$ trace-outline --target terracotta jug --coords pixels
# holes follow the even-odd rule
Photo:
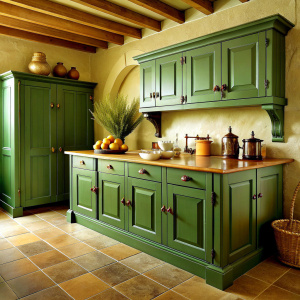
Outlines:
[[[35,52],[33,55],[32,60],[29,64],[28,67],[31,73],[48,76],[50,74],[51,70],[51,68],[49,64],[47,63],[45,54],[41,52]]]
[[[62,78],[66,76],[67,72],[67,70],[65,66],[64,66],[62,62],[58,62],[56,66],[54,67],[53,72],[53,76],[58,77],[62,77]]]
[[[71,71],[70,69],[67,75],[68,78],[71,79],[78,80],[79,78],[79,73],[76,69],[76,67],[71,67]]]

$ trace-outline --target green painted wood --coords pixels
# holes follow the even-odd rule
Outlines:
[[[91,191],[91,187],[92,188],[97,186],[97,172],[88,170],[78,169],[73,168],[72,181],[73,181],[72,188],[72,197],[73,195],[72,202],[73,208],[74,210],[93,218],[97,218],[97,194]]]
[[[98,159],[98,171],[101,172],[116,175],[123,175],[124,177],[125,171],[125,164],[124,162],[109,160]]]
[[[161,182],[162,178],[162,168],[158,166],[154,166],[143,164],[130,163],[129,165],[128,163],[128,176],[131,177],[143,179],[148,180]],[[140,172],[143,168],[145,171],[145,173],[141,174],[140,173]]]
[[[159,95],[156,95],[156,106],[164,106],[169,105],[180,104],[180,98],[183,94],[182,87],[182,66],[180,62],[181,56],[182,58],[181,52],[177,54],[168,56],[157,59],[155,63],[156,65],[156,91]]]
[[[125,191],[124,187],[125,181],[124,176],[120,176],[101,173],[100,172],[98,177],[99,197],[99,220],[120,228],[125,229],[125,222],[124,218],[125,210],[125,205],[120,202],[123,198],[125,202]]]
[[[132,178],[128,178],[128,194],[126,200],[127,202],[129,200],[131,204],[128,206],[129,214],[129,232],[139,235],[153,241],[161,243],[161,183]]]
[[[169,168],[167,170],[167,182],[176,185],[180,185],[188,187],[195,188],[205,189],[206,187],[206,174],[208,173],[181,169]],[[184,175],[189,177],[189,181],[184,181],[181,179]]]
[[[185,66],[187,70],[186,71],[186,89],[183,94],[187,96],[187,103],[193,103],[211,101],[221,100],[221,92],[214,92],[213,90],[216,85],[221,86],[221,43],[217,43],[219,44],[215,44],[188,51],[183,54],[186,58],[186,62]]]
[[[161,210],[162,230],[162,243],[163,245],[167,245],[168,243],[168,233],[166,229],[167,229],[168,223],[168,215],[167,211],[168,205],[168,193],[167,174],[167,169],[166,167],[162,167],[162,201]]]
[[[13,207],[8,204],[8,203],[1,200],[0,201],[0,207],[2,207],[4,209],[14,218],[23,216],[23,207]]]
[[[230,266],[227,267],[222,269],[218,268],[217,268],[212,265],[213,266],[208,266],[206,269],[206,283],[211,285],[221,290],[225,290],[226,289],[233,284],[233,280],[235,279],[233,276],[233,268]]]
[[[140,107],[151,107],[155,106],[155,97],[153,97],[153,93],[155,93],[155,61],[151,61],[144,63],[140,68],[140,79],[141,77],[140,84]]]
[[[84,157],[80,156],[73,156],[73,166],[74,168],[78,168],[87,170],[96,171],[97,169],[97,164],[96,166],[97,160],[93,158]]]
[[[214,182],[213,181],[213,174],[211,173],[207,173],[206,178],[206,182],[205,201],[205,216],[206,220],[205,227],[205,245],[206,253],[205,260],[210,263],[214,263],[214,259],[211,254],[213,252],[208,250],[213,248],[215,252],[214,241],[214,234],[215,236],[214,227],[214,206],[211,201],[211,197],[212,195]]]
[[[205,193],[203,190],[181,187],[169,184],[168,187],[168,208],[172,210],[168,214],[168,246],[202,259],[206,258],[206,238],[206,230],[205,226],[206,222],[212,220],[206,220],[206,210]]]

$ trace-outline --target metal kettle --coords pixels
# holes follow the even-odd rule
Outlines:
[[[229,128],[229,133],[225,135],[222,139],[222,156],[226,158],[238,158],[239,154],[239,149],[240,149],[238,141],[238,136],[232,133],[232,129],[230,125]]]

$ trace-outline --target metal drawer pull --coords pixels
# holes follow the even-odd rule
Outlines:
[[[262,192],[261,194],[260,192],[258,195],[258,198],[262,198],[263,196]]]
[[[113,166],[111,165],[107,165],[107,169],[113,169]]]
[[[141,174],[147,174],[148,173],[144,168],[142,169],[141,169],[138,171],[140,175]]]
[[[80,162],[80,165],[85,165],[85,163],[82,159]]]
[[[162,212],[166,212],[166,208],[164,204],[163,207],[161,209]]]
[[[121,201],[121,202],[125,207],[125,198],[123,197]]]
[[[171,207],[170,206],[167,210],[167,212],[173,215],[173,212]]]
[[[185,175],[184,174],[181,178],[182,181],[187,182],[185,181],[190,181],[193,179],[190,177]]]
[[[126,204],[128,207],[132,205],[130,200],[129,199],[126,203]]]
[[[99,188],[94,186],[95,187],[91,188],[91,191],[95,193],[95,194],[99,194],[98,193]]]

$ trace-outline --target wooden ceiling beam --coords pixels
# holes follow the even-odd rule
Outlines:
[[[120,45],[124,44],[124,37],[120,35],[102,30],[76,23],[66,20],[41,13],[37,12],[10,4],[6,3],[0,1],[0,15],[6,16],[25,21],[64,31],[92,38],[109,42]]]
[[[92,53],[96,53],[96,47],[94,47],[77,43],[63,40],[51,37],[36,34],[11,28],[0,26],[0,35],[3,35],[33,41],[43,43],[69,48],[76,50]]]
[[[248,0],[240,0],[240,2],[244,3],[250,1]]]
[[[71,21],[81,24],[104,30],[131,37],[140,39],[142,36],[141,29],[136,28],[125,25],[96,16],[73,8],[50,1],[46,0],[1,0],[4,2],[13,4],[19,6],[42,13],[65,19]]]
[[[104,41],[98,40],[68,32],[66,32],[52,28],[47,27],[37,24],[35,24],[21,20],[15,19],[10,17],[2,16],[0,18],[0,25],[11,28],[38,34],[45,36],[56,38],[61,40],[65,40],[81,44],[87,45],[104,49],[108,49],[108,43]]]
[[[104,0],[71,0],[77,3],[87,6],[100,11],[114,16],[146,28],[148,28],[157,31],[161,31],[161,23],[158,21],[143,15],[135,12],[126,8]]]
[[[174,21],[181,24],[185,22],[185,15],[183,11],[181,11],[158,0],[128,0],[131,2],[154,12]]]
[[[207,15],[212,14],[214,11],[213,6],[213,2],[212,2],[208,0],[182,0],[182,1],[196,9],[203,13]]]

